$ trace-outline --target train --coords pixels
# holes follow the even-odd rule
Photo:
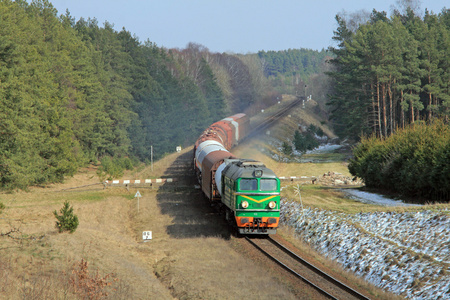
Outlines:
[[[275,234],[279,224],[280,214],[280,181],[273,171],[268,168],[260,161],[238,158],[229,151],[240,142],[250,133],[250,119],[246,114],[240,113],[223,119],[210,125],[199,137],[194,145],[194,170],[201,189],[206,198],[223,212],[227,221],[236,228],[239,234],[258,234],[262,235]]]

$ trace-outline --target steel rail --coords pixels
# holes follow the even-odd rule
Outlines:
[[[294,275],[298,278],[302,279],[305,282],[314,288],[320,293],[325,296],[331,298],[329,299],[333,299],[337,300],[337,298],[330,294],[301,275],[295,271],[293,270],[283,263],[275,258],[259,246],[249,238],[246,235],[245,239],[256,248],[259,250],[269,258]]]
[[[287,112],[287,111],[301,103],[301,99],[297,100],[296,100],[289,104],[284,107],[272,115],[266,118],[260,123],[254,127],[250,133],[246,138],[251,136],[268,127],[271,125]]]
[[[280,243],[269,236],[268,240],[280,249],[291,256],[291,257],[305,265],[310,269],[326,279],[348,293],[359,299],[367,300],[371,299],[367,297],[358,292],[344,284],[338,280],[324,272],[297,255]]]

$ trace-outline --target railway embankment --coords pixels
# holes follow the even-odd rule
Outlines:
[[[450,299],[450,239],[448,234],[450,226],[450,210],[446,208],[437,211],[421,210],[414,212],[377,212],[349,214],[310,208],[302,208],[300,203],[284,199],[282,203],[282,223],[294,228],[298,237],[309,244],[322,254],[339,263],[345,268],[364,278],[371,283],[379,287],[409,299]]]

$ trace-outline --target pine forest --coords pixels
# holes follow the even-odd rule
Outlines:
[[[331,62],[335,69],[328,73],[333,79],[334,90],[329,101],[336,132],[341,135],[357,138],[362,135],[375,134],[379,137],[387,137],[398,129],[419,121],[430,121],[434,118],[443,118],[448,122],[450,114],[450,10],[444,10],[437,15],[425,11],[424,18],[417,17],[409,7],[405,15],[395,12],[389,19],[384,12],[373,11],[368,21],[360,24],[353,31],[345,19],[338,15],[336,18],[338,26],[333,39],[339,44],[330,50],[335,55]]]

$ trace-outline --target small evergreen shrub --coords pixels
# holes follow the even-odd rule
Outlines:
[[[320,145],[319,144],[319,143],[314,136],[314,134],[309,128],[308,131],[302,134],[297,130],[295,131],[293,141],[294,146],[296,150],[301,152],[305,152],[308,150],[312,150]]]
[[[291,155],[292,153],[292,147],[289,142],[284,141],[282,144],[282,153],[286,155]]]
[[[73,207],[70,206],[68,201],[66,201],[60,211],[61,215],[58,214],[56,210],[53,212],[57,220],[56,223],[56,227],[60,233],[65,232],[63,231],[68,231],[72,234],[76,229],[78,227],[79,223],[78,217],[73,213]]]
[[[320,137],[323,137],[324,136],[324,132],[323,132],[322,128],[319,127],[312,124],[310,124],[307,131],[317,135]]]

